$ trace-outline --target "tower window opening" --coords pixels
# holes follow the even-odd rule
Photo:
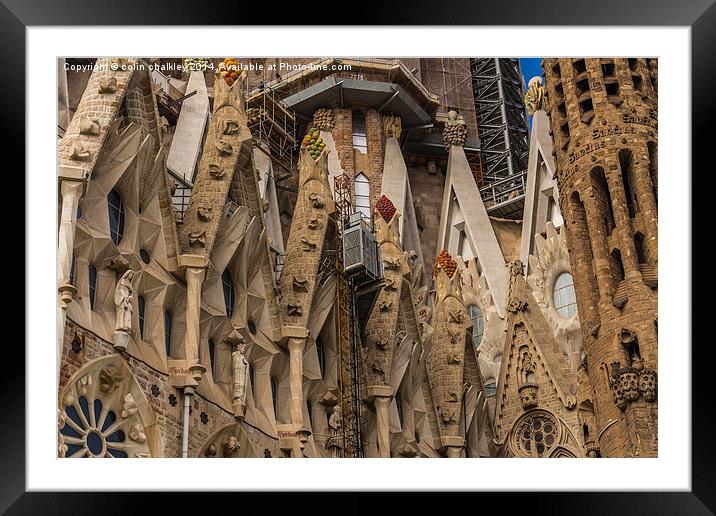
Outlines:
[[[209,339],[208,343],[209,361],[210,368],[215,381],[216,381],[215,362],[215,343],[213,339]]]
[[[613,280],[613,292],[615,291],[619,283],[624,280],[625,275],[623,266],[621,253],[619,249],[614,249],[610,254],[609,260],[611,276]]]
[[[585,93],[587,93],[590,91],[589,82],[587,78],[585,78],[575,83],[577,84],[576,85],[577,95],[579,97]]]
[[[325,370],[325,350],[320,334],[316,339],[316,349],[318,358],[319,368],[320,373],[322,378]]]
[[[574,60],[572,64],[575,76],[576,75],[578,75],[582,73],[586,72],[586,64],[585,59],[576,59],[578,60]]]
[[[655,142],[648,142],[647,146],[648,150],[649,162],[649,171],[654,198],[655,204],[658,204],[658,168],[657,145]]]
[[[278,382],[275,377],[271,377],[270,381],[271,387],[272,402],[274,413],[277,420],[278,418],[277,412],[278,406]]]
[[[559,63],[555,63],[551,68],[552,72],[556,78],[561,78],[561,69]]]
[[[612,97],[619,96],[619,92],[620,90],[619,86],[619,82],[615,80],[615,81],[606,82],[605,85],[605,89],[607,96]]]
[[[583,433],[583,437],[585,444],[589,441],[589,431],[588,426],[585,422],[582,426]]]
[[[591,97],[579,102],[581,118],[582,122],[587,123],[593,118],[594,114],[593,109],[593,105]]]
[[[472,336],[473,344],[477,349],[480,344],[483,337],[484,331],[484,320],[483,315],[479,307],[472,305],[469,308],[469,314],[472,321]]]
[[[596,199],[601,205],[604,215],[605,232],[607,236],[611,235],[616,226],[611,195],[603,167],[596,167],[590,171],[591,186]]]
[[[354,111],[352,119],[352,138],[353,148],[364,154],[367,153],[367,146],[366,125],[365,118],[362,113],[359,113]]]
[[[73,255],[71,261],[71,265],[69,275],[69,283],[74,286],[75,284],[75,276],[76,262],[76,258],[74,254]]]
[[[632,73],[632,80],[634,88],[634,90],[638,92],[642,92],[642,87],[643,83],[641,75],[638,73]]]
[[[603,63],[602,65],[602,69],[603,77],[605,78],[609,78],[614,77],[615,73],[615,66],[614,62],[610,62],[608,63]]]
[[[638,67],[638,59],[636,58],[628,58],[628,62],[630,70],[632,71],[636,71]]]
[[[564,118],[566,118],[566,107],[565,102],[561,102],[557,107],[559,114]]]
[[[234,287],[232,277],[228,269],[226,269],[222,274],[222,282],[224,297],[225,305],[225,309],[227,317],[232,317],[234,309],[234,305],[235,297]]]
[[[633,155],[631,151],[624,149],[619,151],[619,160],[622,176],[623,185],[627,203],[628,210],[630,217],[634,218],[637,210],[638,210],[636,193],[633,187],[632,181],[633,169]]]
[[[634,236],[635,249],[639,265],[649,263],[647,256],[645,247],[644,242],[644,236],[641,232],[637,232]]]

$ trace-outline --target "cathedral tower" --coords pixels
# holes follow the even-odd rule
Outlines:
[[[584,425],[585,439],[595,443],[601,455],[610,457],[657,456],[657,412],[656,391],[657,349],[657,97],[656,60],[631,58],[603,59],[544,59],[543,67],[546,80],[548,109],[554,142],[561,209],[564,219],[582,329],[586,367],[593,392],[594,428]]]

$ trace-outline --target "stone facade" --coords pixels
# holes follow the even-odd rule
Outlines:
[[[468,88],[442,92],[439,85],[468,71],[460,59],[360,60],[360,81],[397,81],[435,124],[460,120],[460,130],[448,132],[449,151],[437,140],[425,156],[407,150],[409,113],[400,115],[370,98],[315,103],[296,124],[326,146],[302,147],[295,155],[293,176],[285,180],[274,145],[247,120],[245,90],[280,84],[293,93],[317,84],[325,75],[301,72],[267,76],[249,69],[227,83],[222,75],[195,71],[169,78],[142,70],[143,59],[104,59],[89,77],[61,77],[60,111],[68,123],[57,148],[60,189],[58,240],[58,456],[99,456],[231,458],[248,457],[651,457],[657,454],[657,193],[656,59],[545,59],[546,103],[536,102],[524,222],[495,217],[482,200],[461,136],[475,129]],[[362,202],[364,246],[376,242],[379,278],[369,280],[341,269],[342,227]],[[191,101],[173,117],[162,93],[175,93],[205,79],[209,113],[194,113]],[[196,165],[196,181],[186,185],[189,204],[178,206],[166,156],[183,156]],[[134,71],[112,70],[111,64],[138,64]],[[191,142],[176,135],[181,119]],[[355,382],[343,389],[347,369]],[[176,134],[168,147],[163,129]],[[345,179],[346,197],[335,185]],[[368,183],[356,187],[359,173]]]

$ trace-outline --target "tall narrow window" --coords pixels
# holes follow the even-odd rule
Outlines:
[[[230,317],[233,315],[234,305],[234,288],[232,278],[227,268],[222,275],[222,282],[224,295],[225,307],[227,316]]]
[[[89,287],[90,309],[94,310],[95,303],[95,299],[97,280],[97,270],[94,264],[90,263],[88,267],[89,277]]]
[[[316,348],[318,359],[319,366],[321,377],[323,377],[325,369],[325,351],[323,343],[320,334],[316,339]]]
[[[271,385],[272,403],[275,417],[278,418],[277,414],[278,388],[278,383],[275,377],[271,377],[270,381]]]
[[[311,427],[312,427],[313,423],[312,404],[310,401],[307,401],[307,410],[309,422]]]
[[[616,289],[619,283],[624,280],[625,275],[622,260],[621,253],[619,249],[614,249],[610,254],[609,258],[610,266],[610,270],[613,282],[614,289]]]
[[[108,199],[108,203],[109,221],[110,235],[114,243],[118,245],[122,239],[124,228],[124,219],[125,217],[123,204],[120,194],[114,189],[109,192],[107,199]]]
[[[615,227],[615,220],[611,196],[603,167],[596,167],[590,171],[591,184],[594,195],[601,208],[601,211],[605,214],[604,221],[606,236],[611,235]]]
[[[367,153],[366,123],[364,116],[360,113],[354,112],[352,120],[352,134],[353,148],[364,154]]]
[[[638,205],[636,193],[633,187],[632,177],[633,173],[633,155],[631,151],[624,149],[619,152],[619,162],[621,170],[624,190],[626,197],[628,210],[630,217],[634,217],[636,212],[638,209]]]
[[[494,397],[496,394],[496,384],[494,381],[484,385],[484,389],[485,397]]]
[[[210,339],[209,338],[208,345],[210,368],[212,372],[212,376],[214,377],[214,381],[216,381],[215,372],[215,344],[214,340]]]
[[[76,258],[73,253],[73,255],[71,261],[71,266],[69,276],[69,282],[71,285],[75,285],[75,276],[76,262]]]
[[[355,190],[355,202],[356,210],[361,212],[365,217],[369,218],[371,217],[370,208],[370,184],[369,180],[365,174],[359,173],[355,178],[354,182]]]
[[[469,314],[473,324],[472,329],[472,336],[473,344],[476,349],[480,345],[484,332],[484,319],[481,311],[476,305],[471,305],[469,308]]]
[[[171,358],[171,352],[172,330],[172,315],[170,311],[165,311],[164,315],[165,345],[166,356]]]
[[[249,374],[250,386],[252,394],[253,395],[255,391],[255,374],[254,369],[252,364],[249,364]]]
[[[647,146],[648,150],[649,162],[649,170],[652,187],[654,198],[655,203],[658,204],[658,165],[657,144],[654,142],[648,142]]]
[[[138,318],[139,322],[140,338],[144,339],[144,332],[145,310],[145,299],[141,294],[138,298]]]

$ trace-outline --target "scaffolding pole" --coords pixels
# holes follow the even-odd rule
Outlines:
[[[345,226],[349,222],[351,207],[350,181],[346,174],[335,177],[336,225],[335,233],[336,249],[335,263],[337,283],[336,293],[338,349],[339,353],[339,400],[342,417],[343,457],[363,457],[360,422],[361,423],[359,383],[360,376],[359,363],[360,358],[357,350],[355,334],[355,302],[353,285],[344,270],[343,257],[343,234]]]

